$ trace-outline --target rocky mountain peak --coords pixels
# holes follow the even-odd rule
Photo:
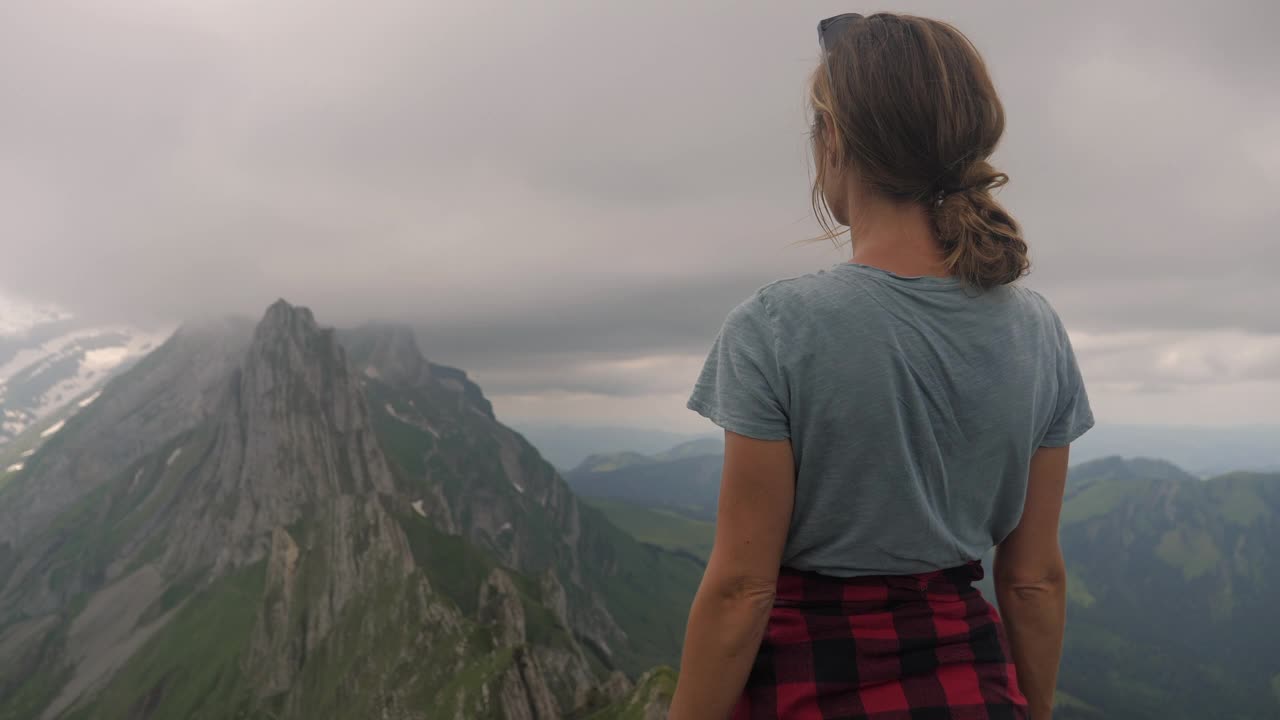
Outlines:
[[[270,533],[278,526],[293,524],[344,495],[393,491],[393,478],[374,435],[364,395],[332,330],[319,327],[310,310],[280,300],[271,306],[258,324],[241,366],[232,373],[223,411],[209,431],[212,441],[207,449],[179,447],[174,452],[200,452],[210,458],[187,484],[200,500],[181,511],[189,514],[186,537],[169,551],[184,566],[198,565],[215,553],[218,567],[235,567],[261,559],[268,549]],[[208,512],[209,507],[225,508],[221,515]]]
[[[285,374],[315,361],[332,361],[341,351],[334,340],[332,330],[319,328],[310,309],[291,305],[284,300],[279,300],[269,307],[255,329],[249,352],[246,370],[255,360],[264,361]]]
[[[389,383],[415,385],[429,382],[432,378],[432,366],[424,357],[412,328],[400,325],[369,324],[353,330],[345,331],[341,334],[341,340],[351,356],[360,360],[355,364],[363,374],[382,379]]]
[[[296,330],[302,332],[313,332],[319,329],[312,312],[309,308],[294,305],[281,298],[268,307],[259,325],[259,332],[267,332],[279,330]]]

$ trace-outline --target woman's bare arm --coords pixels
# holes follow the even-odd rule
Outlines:
[[[1032,720],[1050,719],[1065,630],[1066,572],[1059,541],[1059,525],[1069,458],[1069,447],[1043,448],[1037,450],[1031,461],[1027,496],[1020,524],[997,548],[994,571],[994,579],[1000,612],[1005,622],[1017,671],[1019,688],[1028,699]]]
[[[777,578],[791,518],[795,479],[792,449],[789,441],[761,441],[726,432],[726,450],[714,545],[704,576],[691,608],[678,683],[669,718],[673,720],[704,720],[728,717],[741,694],[762,639],[774,598]]]

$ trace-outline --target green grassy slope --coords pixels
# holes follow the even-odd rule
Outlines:
[[[715,523],[707,521],[693,519],[666,509],[648,507],[624,501],[600,498],[587,498],[583,501],[601,510],[611,522],[637,539],[670,550],[687,552],[705,561],[709,555],[714,539]]]
[[[249,717],[253,706],[250,679],[243,674],[242,656],[247,649],[263,587],[264,563],[257,563],[220,580],[187,602],[172,620],[119,671],[103,693],[71,714],[68,720],[111,720],[141,717],[219,720],[223,718]]]

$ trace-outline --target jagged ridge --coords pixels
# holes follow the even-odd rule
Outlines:
[[[621,566],[633,560],[637,572],[660,570],[663,560],[636,554],[639,546],[578,505],[556,475],[524,441],[497,424],[483,394],[459,371],[427,363],[398,331],[371,334],[361,369],[387,379],[358,378],[333,332],[317,327],[311,313],[280,302],[271,307],[251,335],[185,330],[106,389],[99,402],[68,425],[0,495],[0,515],[40,510],[0,542],[0,717],[317,717],[557,717],[578,705],[610,664],[671,652],[670,628],[659,628],[660,651],[646,645],[631,620],[658,617],[611,600],[637,585]],[[418,468],[387,424],[402,398],[385,395],[396,386],[410,392],[407,404],[442,424],[416,432],[445,439]],[[684,598],[697,576],[682,570],[671,580]],[[498,515],[527,546],[501,542]],[[486,463],[469,454],[483,446]]]

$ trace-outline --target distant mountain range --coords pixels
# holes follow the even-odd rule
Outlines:
[[[1280,425],[1210,426],[1125,425],[1101,423],[1073,445],[1072,456],[1077,461],[1086,461],[1119,455],[1160,458],[1172,463],[1192,474],[1207,477],[1235,471],[1280,472]]]
[[[1076,465],[1071,469],[1063,515],[1062,541],[1069,568],[1069,622],[1056,717],[1065,720],[1109,718],[1177,720],[1207,718],[1280,718],[1280,627],[1273,622],[1280,584],[1280,474],[1231,473],[1203,480],[1166,461],[1110,457]],[[623,453],[592,457],[566,476],[576,492],[605,511],[618,525],[651,542],[705,557],[714,534],[714,512],[722,456],[716,454],[692,463],[684,448],[679,458]],[[989,598],[995,598],[989,579],[980,584]]]
[[[1118,455],[1162,458],[1196,475],[1210,476],[1232,471],[1280,472],[1280,425],[1197,426],[1100,424],[1078,441],[1072,449],[1073,461],[1082,462]],[[722,438],[724,432],[710,426],[707,434],[681,434],[643,428],[612,427],[595,428],[572,425],[529,424],[516,427],[552,462],[564,471],[579,467],[590,455],[617,455],[629,453],[656,455],[671,447],[697,439]]]
[[[79,408],[77,403],[86,402],[111,377],[163,341],[164,335],[122,325],[106,326],[88,325],[55,308],[37,307],[0,299],[0,450],[30,427],[43,424],[46,428]],[[5,475],[16,462],[0,464],[0,476]]]
[[[583,497],[626,501],[644,506],[672,510],[698,520],[711,520],[715,518],[723,456],[723,440],[719,438],[706,438],[680,444],[665,451],[649,455],[636,452],[624,452],[597,454],[587,457],[581,464],[565,473],[565,478],[576,493]]]
[[[527,422],[513,424],[513,428],[527,438],[547,460],[563,471],[576,467],[591,455],[630,452],[645,454],[657,454],[677,445],[697,440],[720,439],[723,433],[681,433],[642,427],[604,426]]]
[[[101,395],[64,421],[0,484],[0,719],[229,718],[589,718],[603,720],[659,713],[670,697],[672,672],[649,669],[677,661],[687,606],[702,570],[697,560],[637,542],[575,496],[530,443],[498,422],[482,392],[462,371],[429,363],[404,328],[370,327],[341,332],[320,328],[309,311],[279,302],[257,324],[235,321],[189,325],[102,388]]]

